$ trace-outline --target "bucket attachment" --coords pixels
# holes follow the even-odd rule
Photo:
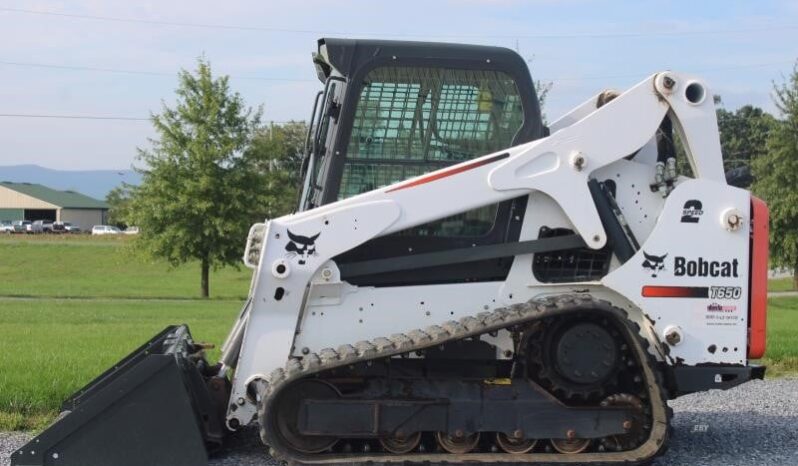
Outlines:
[[[61,414],[53,424],[12,455],[11,464],[15,466],[53,465],[66,466],[84,466],[207,465],[207,449],[221,446],[224,433],[224,411],[229,393],[229,383],[226,378],[216,376],[208,365],[201,348],[194,344],[187,325],[168,327],[73,395],[63,403]]]

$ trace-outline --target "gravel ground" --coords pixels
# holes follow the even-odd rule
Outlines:
[[[675,429],[670,448],[666,455],[655,462],[656,466],[675,465],[798,465],[798,406],[795,399],[798,394],[798,378],[754,381],[728,391],[716,391],[686,396],[672,402],[675,413],[673,424]],[[276,464],[265,453],[254,431],[250,430],[237,435],[231,440],[228,450],[211,461],[211,466],[231,466],[235,465],[256,466]],[[0,465],[8,464],[10,453],[23,444],[30,436],[20,433],[0,433]]]
[[[11,433],[0,433],[0,464],[5,465],[9,464],[10,460],[9,459],[11,454],[28,440],[30,436],[23,433],[13,432]]]

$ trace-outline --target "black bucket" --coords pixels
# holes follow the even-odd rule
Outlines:
[[[229,392],[229,382],[224,378],[215,376],[205,360],[202,349],[195,345],[186,325],[168,327],[62,403],[62,413],[54,423],[11,456],[12,466],[58,465],[63,466],[83,466],[206,465],[209,451],[221,445],[225,431],[224,412]]]

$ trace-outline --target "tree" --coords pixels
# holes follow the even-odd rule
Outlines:
[[[265,218],[275,218],[289,213],[295,210],[298,204],[298,197],[303,181],[300,177],[300,170],[304,153],[304,147],[307,130],[306,122],[291,122],[280,125],[270,125],[257,130],[248,149],[248,153],[265,183],[260,203]]]
[[[717,115],[721,146],[724,162],[724,168],[727,172],[731,170],[746,172],[750,170],[751,161],[767,152],[766,143],[768,135],[775,124],[776,119],[771,115],[760,108],[748,104],[732,112],[722,108],[718,108]],[[747,188],[747,183],[742,186]]]
[[[209,297],[209,269],[229,264],[238,264],[243,254],[244,239],[251,224],[260,218],[256,202],[262,195],[262,178],[255,168],[255,161],[246,150],[259,123],[261,112],[246,107],[240,95],[229,90],[228,77],[213,78],[210,63],[200,58],[195,72],[180,71],[175,105],[171,108],[164,102],[161,114],[152,114],[152,121],[158,137],[150,140],[151,149],[139,149],[139,158],[146,166],[137,169],[142,175],[141,185],[132,188],[127,219],[142,229],[134,245],[155,257],[164,258],[174,266],[193,260],[199,260],[201,269],[201,296]]]
[[[129,226],[126,219],[129,214],[129,205],[131,193],[131,185],[125,183],[112,189],[106,196],[106,202],[109,206],[107,221],[108,225],[113,225],[121,228]]]
[[[798,287],[798,63],[783,84],[774,84],[774,101],[781,114],[782,119],[778,120],[770,131],[767,139],[766,152],[753,160],[753,171],[755,179],[753,191],[768,203],[771,217],[770,228],[770,252],[772,265],[788,267],[793,271],[794,286]]]
[[[751,161],[766,153],[766,143],[769,132],[774,126],[777,119],[757,106],[747,105],[732,111],[722,108],[722,98],[716,94],[713,98],[718,107],[716,111],[724,168],[727,173],[727,179],[731,175],[736,179],[728,181],[736,186],[747,188],[751,182]],[[676,134],[675,141],[677,153],[678,172],[692,176],[683,144]]]
[[[534,85],[539,103],[541,114],[542,121],[545,125],[547,123],[547,119],[545,111],[545,104],[549,93],[553,87],[554,83],[550,81],[546,82],[539,80],[535,80]]]

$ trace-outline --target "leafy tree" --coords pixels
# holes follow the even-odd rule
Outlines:
[[[534,85],[539,103],[543,124],[547,124],[547,117],[545,111],[545,105],[549,93],[553,87],[554,83],[552,81],[544,82],[540,80],[535,80]]]
[[[768,203],[771,217],[770,230],[770,251],[772,265],[788,267],[793,270],[794,284],[798,288],[798,63],[783,84],[774,84],[774,101],[783,119],[777,121],[767,138],[767,152],[752,160],[755,180],[753,190]]]
[[[748,104],[733,111],[722,108],[722,98],[715,94],[714,101],[718,107],[716,111],[724,168],[728,177],[730,173],[735,177],[734,185],[747,188],[751,182],[751,161],[767,152],[766,146],[767,136],[776,123],[776,118],[760,108]],[[692,176],[683,144],[675,134],[678,172]]]
[[[131,193],[131,185],[125,183],[112,189],[106,196],[106,202],[110,205],[108,212],[107,223],[121,228],[127,227],[128,225],[126,218],[129,213],[129,205]]]
[[[238,264],[243,253],[244,239],[251,224],[258,219],[257,201],[262,195],[263,180],[256,169],[255,159],[246,151],[259,124],[261,112],[246,107],[240,94],[231,92],[227,77],[213,78],[209,62],[199,58],[196,70],[192,73],[184,70],[180,72],[175,106],[170,107],[164,102],[161,114],[152,114],[152,122],[159,137],[150,140],[151,149],[139,149],[139,158],[146,166],[137,170],[142,174],[142,184],[132,189],[127,220],[142,229],[135,245],[153,256],[164,258],[174,266],[197,259],[201,266],[201,296],[209,296],[209,269],[229,264]]]
[[[258,129],[253,137],[248,153],[265,183],[260,203],[265,218],[275,218],[291,212],[296,209],[298,202],[298,196],[303,182],[300,178],[300,168],[302,163],[307,127],[306,122],[292,122],[281,125],[271,125]]]
[[[735,170],[744,174],[750,170],[751,161],[767,152],[766,143],[768,136],[776,121],[774,117],[760,108],[748,104],[732,112],[722,108],[717,109],[717,116],[725,171]],[[748,183],[742,184],[745,188]]]

